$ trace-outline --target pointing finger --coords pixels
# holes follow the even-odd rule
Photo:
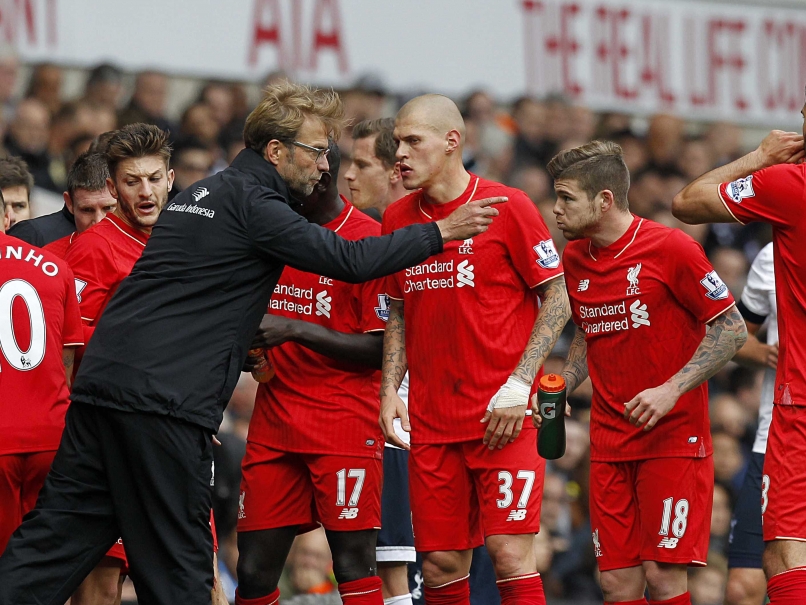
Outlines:
[[[487,207],[496,204],[502,203],[508,201],[508,197],[493,197],[474,201],[469,204],[482,207]]]

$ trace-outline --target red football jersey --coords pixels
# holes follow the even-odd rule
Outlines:
[[[69,394],[62,357],[63,347],[82,345],[84,341],[72,272],[65,262],[53,255],[13,237],[0,233],[0,364],[0,455],[54,450],[58,448],[63,429]]]
[[[635,217],[624,235],[608,247],[598,249],[587,239],[568,242],[563,256],[573,321],[585,331],[588,367],[593,386],[591,417],[591,460],[604,462],[666,457],[704,457],[712,453],[708,409],[707,382],[681,396],[672,410],[650,432],[636,427],[623,417],[624,405],[643,390],[660,386],[689,362],[705,335],[706,324],[734,305],[733,297],[709,263],[701,246],[680,230],[671,229],[648,220]]]
[[[560,259],[547,228],[535,206],[522,191],[472,175],[467,189],[459,198],[445,204],[429,204],[419,190],[390,205],[384,214],[383,233],[412,224],[443,219],[461,205],[473,200],[506,195],[510,201],[496,206],[500,213],[487,231],[472,239],[446,243],[443,252],[422,263],[387,278],[387,290],[391,298],[404,300],[406,351],[410,375],[409,410],[413,444],[453,443],[482,438],[487,427],[480,422],[491,398],[513,372],[523,354],[537,316],[539,301],[534,288],[562,274]],[[524,422],[524,430],[532,428],[531,422]]]
[[[380,458],[383,450],[383,437],[378,423],[380,372],[359,364],[338,361],[293,342],[289,342],[269,350],[276,372],[275,378],[259,386],[249,429],[248,440],[279,450],[315,454],[334,454]],[[355,285],[286,267],[274,291],[268,313],[309,322],[343,333],[360,333],[383,330],[388,316],[388,306],[382,279]],[[343,199],[345,207],[339,216],[324,226],[347,239],[356,240],[380,234],[380,225]]]
[[[65,259],[73,270],[81,312],[81,317],[85,325],[85,341],[90,339],[99,318],[123,279],[130,274],[135,263],[140,257],[148,239],[149,235],[128,225],[113,213],[109,213],[106,217],[74,239],[67,252]]]
[[[79,234],[76,232],[71,233],[71,234],[45,245],[43,249],[47,250],[62,259],[66,257],[67,252],[74,239]]]
[[[806,406],[806,164],[793,165],[783,164],[768,168],[733,182],[720,184],[719,190],[723,203],[738,222],[763,221],[773,226],[773,254],[779,321],[779,351],[774,404]]]

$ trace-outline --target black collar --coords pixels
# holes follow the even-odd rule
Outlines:
[[[252,149],[247,148],[241,151],[231,163],[231,167],[256,179],[260,185],[270,188],[279,194],[285,199],[286,203],[291,199],[290,193],[285,182],[279,174],[274,166]]]
[[[75,225],[75,218],[73,214],[69,210],[65,204],[62,209],[61,212],[62,214],[65,218],[67,220],[74,225]]]

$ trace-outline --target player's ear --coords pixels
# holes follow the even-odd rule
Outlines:
[[[600,206],[601,212],[607,212],[614,207],[615,203],[614,195],[612,191],[606,189],[597,194],[597,201]]]
[[[398,161],[391,170],[390,177],[390,183],[393,185],[397,184],[401,179],[400,167],[400,163]]]
[[[63,194],[63,198],[66,206],[72,215],[73,212],[74,214],[74,208],[73,201],[70,196],[69,192],[65,191]]]
[[[274,139],[267,144],[264,154],[264,157],[267,161],[276,166],[280,163],[281,149],[283,145],[281,141]]]
[[[114,182],[111,178],[107,178],[106,181],[107,187],[111,196],[116,200],[120,199],[119,198],[117,190]]]
[[[460,148],[461,142],[461,135],[457,129],[451,129],[445,136],[447,145],[446,150],[447,153],[452,153]]]
[[[175,174],[173,169],[169,169],[167,173],[168,185],[168,191],[171,191],[173,183],[175,178]]]

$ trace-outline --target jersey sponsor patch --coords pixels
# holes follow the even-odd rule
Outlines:
[[[735,203],[739,204],[743,199],[753,197],[755,196],[752,183],[753,175],[749,175],[749,176],[739,179],[728,184],[726,188],[726,191],[729,196]]]
[[[712,300],[722,300],[727,298],[729,294],[728,288],[727,287],[715,271],[711,271],[700,281],[701,285],[706,289],[706,296]]]
[[[538,255],[537,263],[544,269],[549,269],[558,267],[560,263],[560,259],[552,240],[550,239],[541,241],[538,245],[533,247],[533,249]]]
[[[76,293],[78,302],[81,303],[82,299],[81,294],[88,284],[86,281],[75,278]]]
[[[378,306],[374,308],[377,317],[381,320],[387,322],[389,317],[390,311],[389,307],[390,299],[387,294],[378,294]]]

